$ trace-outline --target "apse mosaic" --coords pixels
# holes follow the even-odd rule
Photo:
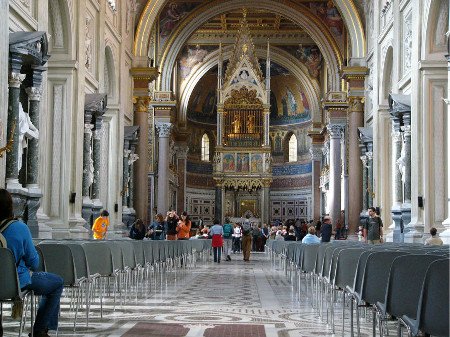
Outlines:
[[[303,88],[298,80],[292,75],[271,76],[271,102],[270,125],[277,125],[296,124],[305,122],[311,119],[310,106]]]
[[[272,62],[271,69],[271,104],[270,125],[287,125],[303,123],[311,120],[310,106],[303,87],[296,77],[291,74],[284,67]],[[209,124],[216,124],[217,120],[217,67],[214,67],[206,74],[200,80],[192,92],[188,106],[187,118],[192,121]],[[265,69],[265,60],[260,61],[261,69]]]

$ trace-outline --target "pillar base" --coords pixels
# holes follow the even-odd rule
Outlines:
[[[93,202],[87,197],[88,198],[83,198],[82,209],[82,217],[86,222],[83,227],[87,229],[87,230],[91,230],[93,223],[94,219],[93,218]]]
[[[400,210],[401,212],[401,219],[403,226],[404,230],[403,232],[405,235],[409,231],[411,226],[408,225],[411,223],[411,204],[409,203],[403,203]]]
[[[92,209],[93,221],[95,221],[95,219],[99,217],[103,207],[102,203],[98,199],[94,199],[93,202]]]
[[[360,213],[359,220],[360,218],[359,225],[359,226],[363,226],[364,227],[368,218],[367,212],[366,211],[362,211],[364,212]]]
[[[26,217],[27,224],[30,229],[33,238],[40,237],[40,227],[38,222],[37,213],[40,207],[40,202],[42,195],[41,190],[37,188],[33,188],[28,191],[27,200]]]
[[[404,226],[402,209],[399,207],[394,206],[391,211],[394,227],[392,234],[393,232],[393,240],[392,242],[400,243],[404,242]],[[409,207],[409,220],[411,217],[411,210]],[[405,220],[406,218],[406,212],[405,214]]]
[[[407,243],[423,243],[424,229],[424,224],[420,222],[417,218],[413,218],[410,223],[406,226],[405,225],[404,236],[404,242]]]

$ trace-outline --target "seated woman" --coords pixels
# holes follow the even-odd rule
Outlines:
[[[165,225],[166,225],[162,214],[158,213],[155,217],[155,221],[150,225],[149,230],[147,233],[147,237],[151,238],[153,240],[164,240],[165,238]]]
[[[33,329],[35,337],[45,337],[49,336],[47,330],[57,330],[59,313],[60,299],[63,288],[63,279],[59,276],[55,274],[44,272],[33,272],[30,276],[30,271],[36,270],[39,265],[39,256],[33,243],[30,231],[27,225],[21,221],[14,218],[12,198],[9,192],[4,189],[0,189],[0,224],[0,228],[5,228],[2,233],[6,240],[7,248],[11,250],[15,257],[20,286],[22,291],[29,290],[33,290],[35,295],[42,296],[37,313]]]

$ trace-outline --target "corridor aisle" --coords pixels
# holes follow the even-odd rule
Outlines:
[[[233,255],[231,262],[223,261],[219,264],[211,262],[198,262],[197,268],[188,270],[184,275],[178,272],[167,272],[163,284],[153,285],[147,297],[136,299],[132,295],[125,306],[117,305],[114,312],[111,299],[107,297],[103,320],[101,319],[98,302],[92,308],[89,328],[85,329],[83,311],[80,316],[79,326],[76,333],[72,333],[73,315],[69,310],[67,298],[63,304],[59,336],[126,336],[209,337],[250,337],[333,336],[330,327],[320,320],[307,300],[295,296],[289,283],[281,270],[273,269],[265,254],[252,254],[250,263],[243,263],[241,255]],[[336,336],[341,336],[341,309],[336,311]],[[363,336],[368,336],[370,323],[363,322]],[[8,333],[4,336],[14,336]],[[351,335],[346,331],[346,336]],[[349,319],[347,319],[347,331]]]

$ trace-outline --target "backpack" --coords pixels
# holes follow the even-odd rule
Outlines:
[[[0,224],[0,247],[5,248],[7,248],[7,243],[6,239],[3,235],[2,232],[8,228],[10,224],[16,221],[16,219],[13,219],[8,221],[8,219],[4,219]]]
[[[231,224],[228,223],[223,225],[223,234],[224,232],[223,236],[226,238],[232,237],[231,236],[233,232],[233,229]]]
[[[244,222],[244,224],[242,226],[243,232],[242,230],[243,235],[247,235],[250,234],[251,228],[250,223],[246,222]]]

